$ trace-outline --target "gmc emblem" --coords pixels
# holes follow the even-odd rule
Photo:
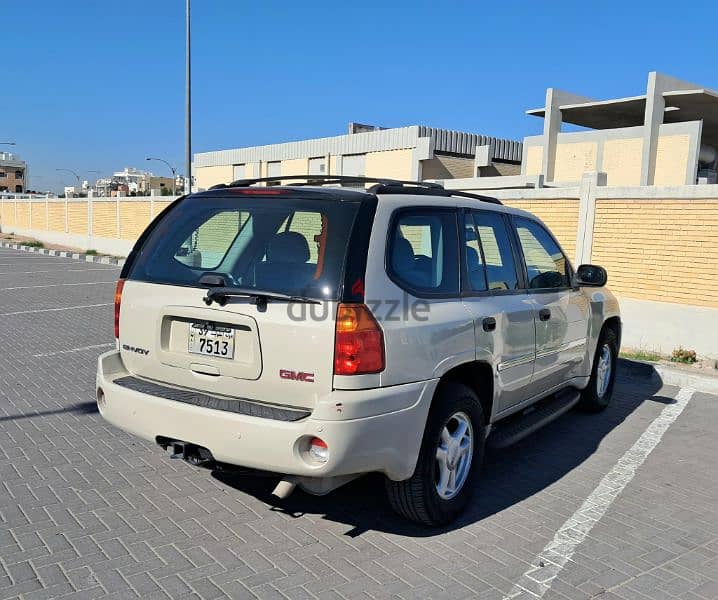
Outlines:
[[[279,374],[280,378],[285,379],[304,382],[314,382],[314,373],[302,372],[298,372],[290,370],[280,369]]]

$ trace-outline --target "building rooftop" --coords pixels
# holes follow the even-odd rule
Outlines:
[[[259,146],[198,153],[194,154],[194,167],[203,167],[228,164],[238,164],[261,161],[274,161],[330,154],[341,155],[410,148],[414,148],[421,144],[420,140],[429,141],[435,151],[453,154],[472,156],[476,154],[476,147],[490,145],[494,147],[493,158],[517,163],[521,160],[522,144],[518,141],[487,136],[471,133],[415,125],[406,127],[369,130],[363,130],[343,135]]]

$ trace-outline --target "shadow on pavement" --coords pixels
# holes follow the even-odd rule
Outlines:
[[[445,528],[429,528],[411,523],[394,514],[385,498],[383,476],[379,474],[370,474],[354,481],[323,497],[311,496],[298,489],[286,500],[280,501],[270,494],[279,478],[239,472],[213,471],[212,476],[226,485],[256,497],[270,505],[267,510],[280,511],[298,519],[306,514],[319,515],[328,520],[351,526],[345,535],[355,537],[370,529],[401,535],[423,537],[435,535],[479,521],[528,498],[557,481],[579,466],[594,453],[604,438],[644,402],[671,404],[675,399],[654,395],[661,386],[657,381],[646,378],[631,378],[619,375],[613,400],[608,409],[600,414],[570,412],[510,448],[489,452],[472,502],[458,520]]]
[[[25,419],[39,418],[54,415],[70,413],[85,414],[99,413],[96,401],[89,401],[87,402],[81,403],[62,408],[16,415],[8,415],[0,417],[0,422],[24,420]]]

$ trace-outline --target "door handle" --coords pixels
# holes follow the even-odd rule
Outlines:
[[[548,321],[551,317],[551,313],[550,309],[546,308],[543,308],[539,310],[539,317],[541,321]]]
[[[496,328],[496,321],[494,317],[487,317],[483,319],[482,323],[482,327],[485,332],[490,332],[495,330]]]

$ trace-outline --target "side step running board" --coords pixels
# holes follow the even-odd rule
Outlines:
[[[507,447],[519,441],[560,416],[577,404],[580,398],[580,392],[574,389],[566,389],[539,403],[534,410],[507,418],[505,422],[500,422],[495,425],[487,440],[487,444],[490,448],[498,449]]]

